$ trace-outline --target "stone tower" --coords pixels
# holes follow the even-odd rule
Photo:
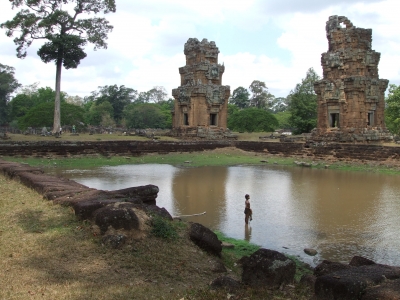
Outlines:
[[[371,49],[372,35],[372,30],[355,27],[345,16],[330,16],[326,24],[326,33],[329,44],[328,52],[322,54],[321,61],[323,72],[323,79],[315,83],[314,87],[318,101],[317,135],[336,136],[340,141],[371,140],[379,140],[381,136],[387,135],[384,120],[384,95],[389,80],[379,79],[378,68],[380,54]]]
[[[222,76],[225,69],[224,65],[218,64],[218,49],[213,41],[209,42],[205,38],[200,42],[195,38],[189,38],[184,47],[184,53],[186,56],[186,65],[178,69],[181,77],[181,85],[176,89],[172,89],[172,94],[175,100],[173,115],[173,132],[178,136],[201,136],[207,134],[211,131],[223,133],[227,128],[227,106],[230,93],[230,86],[222,86]]]

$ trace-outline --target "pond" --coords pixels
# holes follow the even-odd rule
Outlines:
[[[249,166],[178,168],[170,165],[154,164],[145,165],[127,165],[112,167],[104,167],[88,170],[60,170],[52,171],[92,188],[107,190],[113,190],[149,184],[157,185],[160,189],[157,200],[157,205],[165,208],[174,216],[189,215],[207,212],[202,216],[184,217],[188,221],[198,222],[214,230],[218,230],[230,237],[246,240],[264,247],[300,257],[304,261],[314,266],[323,259],[348,263],[354,255],[360,255],[381,263],[392,265],[400,265],[400,241],[398,234],[400,223],[400,180],[399,176],[369,173],[349,172],[298,167],[266,166]],[[247,227],[244,222],[244,197],[246,193],[250,194],[253,213],[253,219]],[[303,248],[315,248],[319,253],[314,257],[306,256]]]

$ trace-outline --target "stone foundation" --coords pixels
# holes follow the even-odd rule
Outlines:
[[[211,127],[199,126],[197,127],[181,127],[175,128],[171,130],[171,136],[183,139],[197,139],[212,140],[227,139],[236,140],[238,136],[232,134],[231,130],[218,127]]]
[[[322,131],[317,129],[313,130],[311,135],[310,140],[319,142],[320,141],[330,142],[349,143],[361,143],[378,142],[376,143],[385,142],[393,142],[393,136],[387,129],[381,128],[376,128],[372,129],[366,128],[359,130],[352,128],[332,128],[327,130]]]
[[[313,159],[346,160],[375,161],[382,163],[393,164],[397,165],[400,164],[400,147],[394,146],[385,146],[378,144],[361,144],[331,143],[324,141],[320,141],[310,140],[304,143],[296,142],[284,142],[232,141],[226,140],[204,141],[180,141],[176,142],[160,141],[132,141],[76,142],[33,142],[29,143],[25,142],[5,141],[0,144],[0,156],[24,156],[48,158],[55,157],[94,156],[102,155],[108,157],[116,155],[129,157],[136,156],[148,153],[157,153],[162,154],[172,152],[194,152],[232,147],[246,151],[264,154],[291,157],[299,157]]]

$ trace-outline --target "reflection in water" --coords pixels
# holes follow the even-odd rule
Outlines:
[[[251,238],[251,233],[252,229],[251,225],[247,224],[245,224],[245,231],[244,240],[248,241],[249,243]]]
[[[173,215],[188,215],[201,213],[205,211],[205,215],[187,218],[188,220],[201,223],[213,229],[221,231],[228,236],[249,241],[267,248],[299,256],[313,266],[321,259],[348,262],[355,255],[361,255],[381,263],[400,265],[400,258],[397,254],[400,247],[400,241],[397,237],[397,230],[400,225],[400,205],[396,195],[400,194],[399,177],[374,174],[355,173],[292,167],[263,166],[209,167],[180,169],[167,165],[127,165],[115,167],[106,167],[83,171],[75,170],[57,170],[64,176],[91,187],[106,190],[112,190],[147,184],[154,184],[161,188],[156,202],[160,207],[164,207]],[[253,221],[246,227],[244,221],[244,195],[247,193],[251,195],[251,204],[253,211]],[[315,257],[308,257],[303,253],[303,248],[314,248],[320,253]]]

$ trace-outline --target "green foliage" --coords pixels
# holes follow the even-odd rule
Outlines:
[[[137,91],[131,88],[128,88],[123,85],[119,86],[115,85],[107,86],[108,85],[101,87],[100,86],[98,91],[94,91],[90,97],[88,97],[88,100],[92,100],[95,104],[99,105],[105,102],[110,103],[113,108],[113,112],[111,116],[118,124],[122,120],[123,114],[123,110],[125,106],[137,100]]]
[[[163,102],[167,100],[167,93],[164,87],[160,86],[156,86],[146,92],[140,92],[136,101],[135,102],[136,104],[145,103],[159,103]]]
[[[228,248],[224,249],[224,252],[229,252],[234,254],[237,259],[239,259],[244,256],[249,256],[261,248],[259,245],[256,245],[248,242],[244,240],[239,240],[227,237],[222,233],[218,231],[214,231],[220,241],[226,242],[234,245],[234,248]]]
[[[288,106],[289,106],[288,102],[288,98],[280,97],[276,97],[278,98],[274,98],[271,102],[271,109],[273,113],[283,112],[288,110]]]
[[[9,119],[10,121],[15,120],[23,116],[35,105],[34,100],[33,98],[27,95],[23,94],[18,94],[11,100],[9,104],[10,108],[10,115]]]
[[[45,103],[54,102],[56,91],[49,87],[45,87],[47,88],[40,88],[34,93],[31,96],[35,105],[42,103]],[[67,94],[64,92],[60,92],[60,101],[62,102],[66,100]]]
[[[275,97],[271,94],[268,91],[268,89],[263,81],[254,80],[249,87],[250,90],[252,94],[252,96],[250,100],[251,106],[261,109],[269,109],[271,108],[271,104]]]
[[[14,68],[0,63],[0,125],[5,124],[8,118],[9,111],[8,102],[12,93],[17,89],[20,85],[14,76]]]
[[[37,89],[35,85],[34,89],[29,87],[21,89],[21,92],[12,99],[9,104],[10,108],[10,113],[9,120],[12,121],[22,117],[32,108],[40,104],[54,102],[55,95],[55,91],[50,87],[42,88]],[[60,96],[61,102],[65,101],[67,94],[61,91]]]
[[[249,97],[250,99],[250,94],[247,89],[246,89],[243,87],[238,87],[233,91],[232,96],[229,100],[229,104],[232,104],[241,109],[245,108],[249,106],[250,102]]]
[[[228,119],[229,117],[229,116],[234,114],[234,113],[239,111],[239,110],[238,106],[234,105],[235,104],[230,104],[228,103],[227,111],[228,113]]]
[[[222,253],[222,258],[224,263],[228,268],[232,269],[236,269],[236,262],[244,256],[249,256],[259,249],[260,249],[260,246],[247,242],[249,241],[235,239],[226,237],[224,234],[218,231],[214,231],[220,241],[229,243],[235,246],[232,248],[223,248]]]
[[[152,228],[151,233],[155,236],[161,238],[172,240],[177,239],[178,235],[177,231],[173,225],[172,222],[160,216],[156,215],[152,216]]]
[[[124,112],[124,117],[128,128],[144,129],[147,128],[159,128],[163,129],[167,127],[166,120],[166,116],[163,112],[158,104],[150,103],[145,103],[141,104],[130,104],[125,107]]]
[[[301,83],[297,84],[294,90],[290,93],[289,98],[288,96],[290,105],[289,110],[291,114],[289,121],[290,124],[293,129],[293,134],[298,134],[310,132],[317,124],[317,97],[314,91],[314,83],[320,79],[316,72],[311,67],[307,72],[306,76]]]
[[[278,121],[272,113],[268,111],[262,109],[252,108],[248,108],[235,112],[228,120],[228,127],[232,130],[242,132],[242,131],[253,132],[257,131],[258,132],[270,132],[275,130],[279,125]]]
[[[48,35],[47,38],[50,41],[46,43],[36,52],[43,62],[48,63],[52,61],[57,62],[60,57],[64,57],[62,61],[63,65],[66,69],[75,68],[80,64],[80,60],[84,59],[87,55],[83,50],[83,46],[86,44],[86,40],[77,35],[61,34],[56,34],[52,35]]]
[[[18,124],[21,129],[25,129],[28,127],[33,127],[40,128],[44,126],[48,127],[52,127],[53,121],[54,102],[46,102],[38,105],[29,110],[26,115],[18,119]],[[64,102],[60,104],[62,109],[61,119],[61,123],[67,125],[78,124],[83,121],[84,109],[78,106]]]
[[[165,117],[165,128],[172,128],[172,115],[171,111],[173,110],[174,106],[174,99],[167,99],[169,100],[157,102],[161,110]]]
[[[90,106],[89,110],[85,115],[85,119],[88,124],[95,125],[101,125],[103,119],[107,119],[111,118],[114,114],[114,109],[111,103],[107,101],[105,101],[101,103],[100,104],[94,103]]]
[[[398,86],[391,84],[389,87],[389,92],[388,97],[385,99],[386,101],[385,118],[385,122],[388,129],[391,133],[399,135],[400,133],[400,85]]]
[[[37,39],[46,39],[50,42],[44,44],[38,52],[43,54],[42,60],[45,62],[62,59],[63,63],[68,67],[75,67],[83,55],[79,48],[83,46],[86,42],[93,43],[95,48],[107,48],[105,41],[107,35],[112,29],[107,20],[103,18],[94,18],[84,19],[77,16],[84,13],[88,14],[92,13],[96,14],[102,12],[107,13],[116,11],[115,0],[88,0],[84,1],[64,0],[38,0],[32,1],[10,0],[13,7],[18,7],[25,6],[26,8],[19,11],[12,20],[2,23],[1,27],[7,29],[6,34],[10,37],[17,33],[21,34],[13,40],[17,46],[17,56],[21,58],[25,57],[27,53],[26,49]],[[69,3],[73,4],[70,6],[66,5]],[[68,7],[72,8],[68,12]]]
[[[291,128],[290,122],[289,121],[291,114],[289,111],[282,111],[284,112],[279,112],[275,114],[274,115],[278,121],[279,125],[278,124],[278,128],[283,129],[287,129]]]
[[[81,59],[86,57],[83,47],[88,43],[94,44],[94,49],[107,48],[106,40],[108,34],[113,28],[105,18],[93,17],[95,18],[84,18],[80,16],[83,14],[93,14],[115,12],[116,10],[115,0],[31,0],[27,1],[17,0],[10,0],[13,8],[24,7],[16,14],[12,20],[2,23],[0,27],[6,29],[6,36],[11,37],[15,34],[19,35],[13,40],[17,47],[17,58],[25,58],[27,54],[27,48],[32,44],[34,40],[48,40],[39,49],[37,53],[44,63],[54,61],[56,65],[56,85],[54,119],[53,132],[58,131],[60,126],[60,102],[61,70],[63,65],[66,69],[78,67]]]

